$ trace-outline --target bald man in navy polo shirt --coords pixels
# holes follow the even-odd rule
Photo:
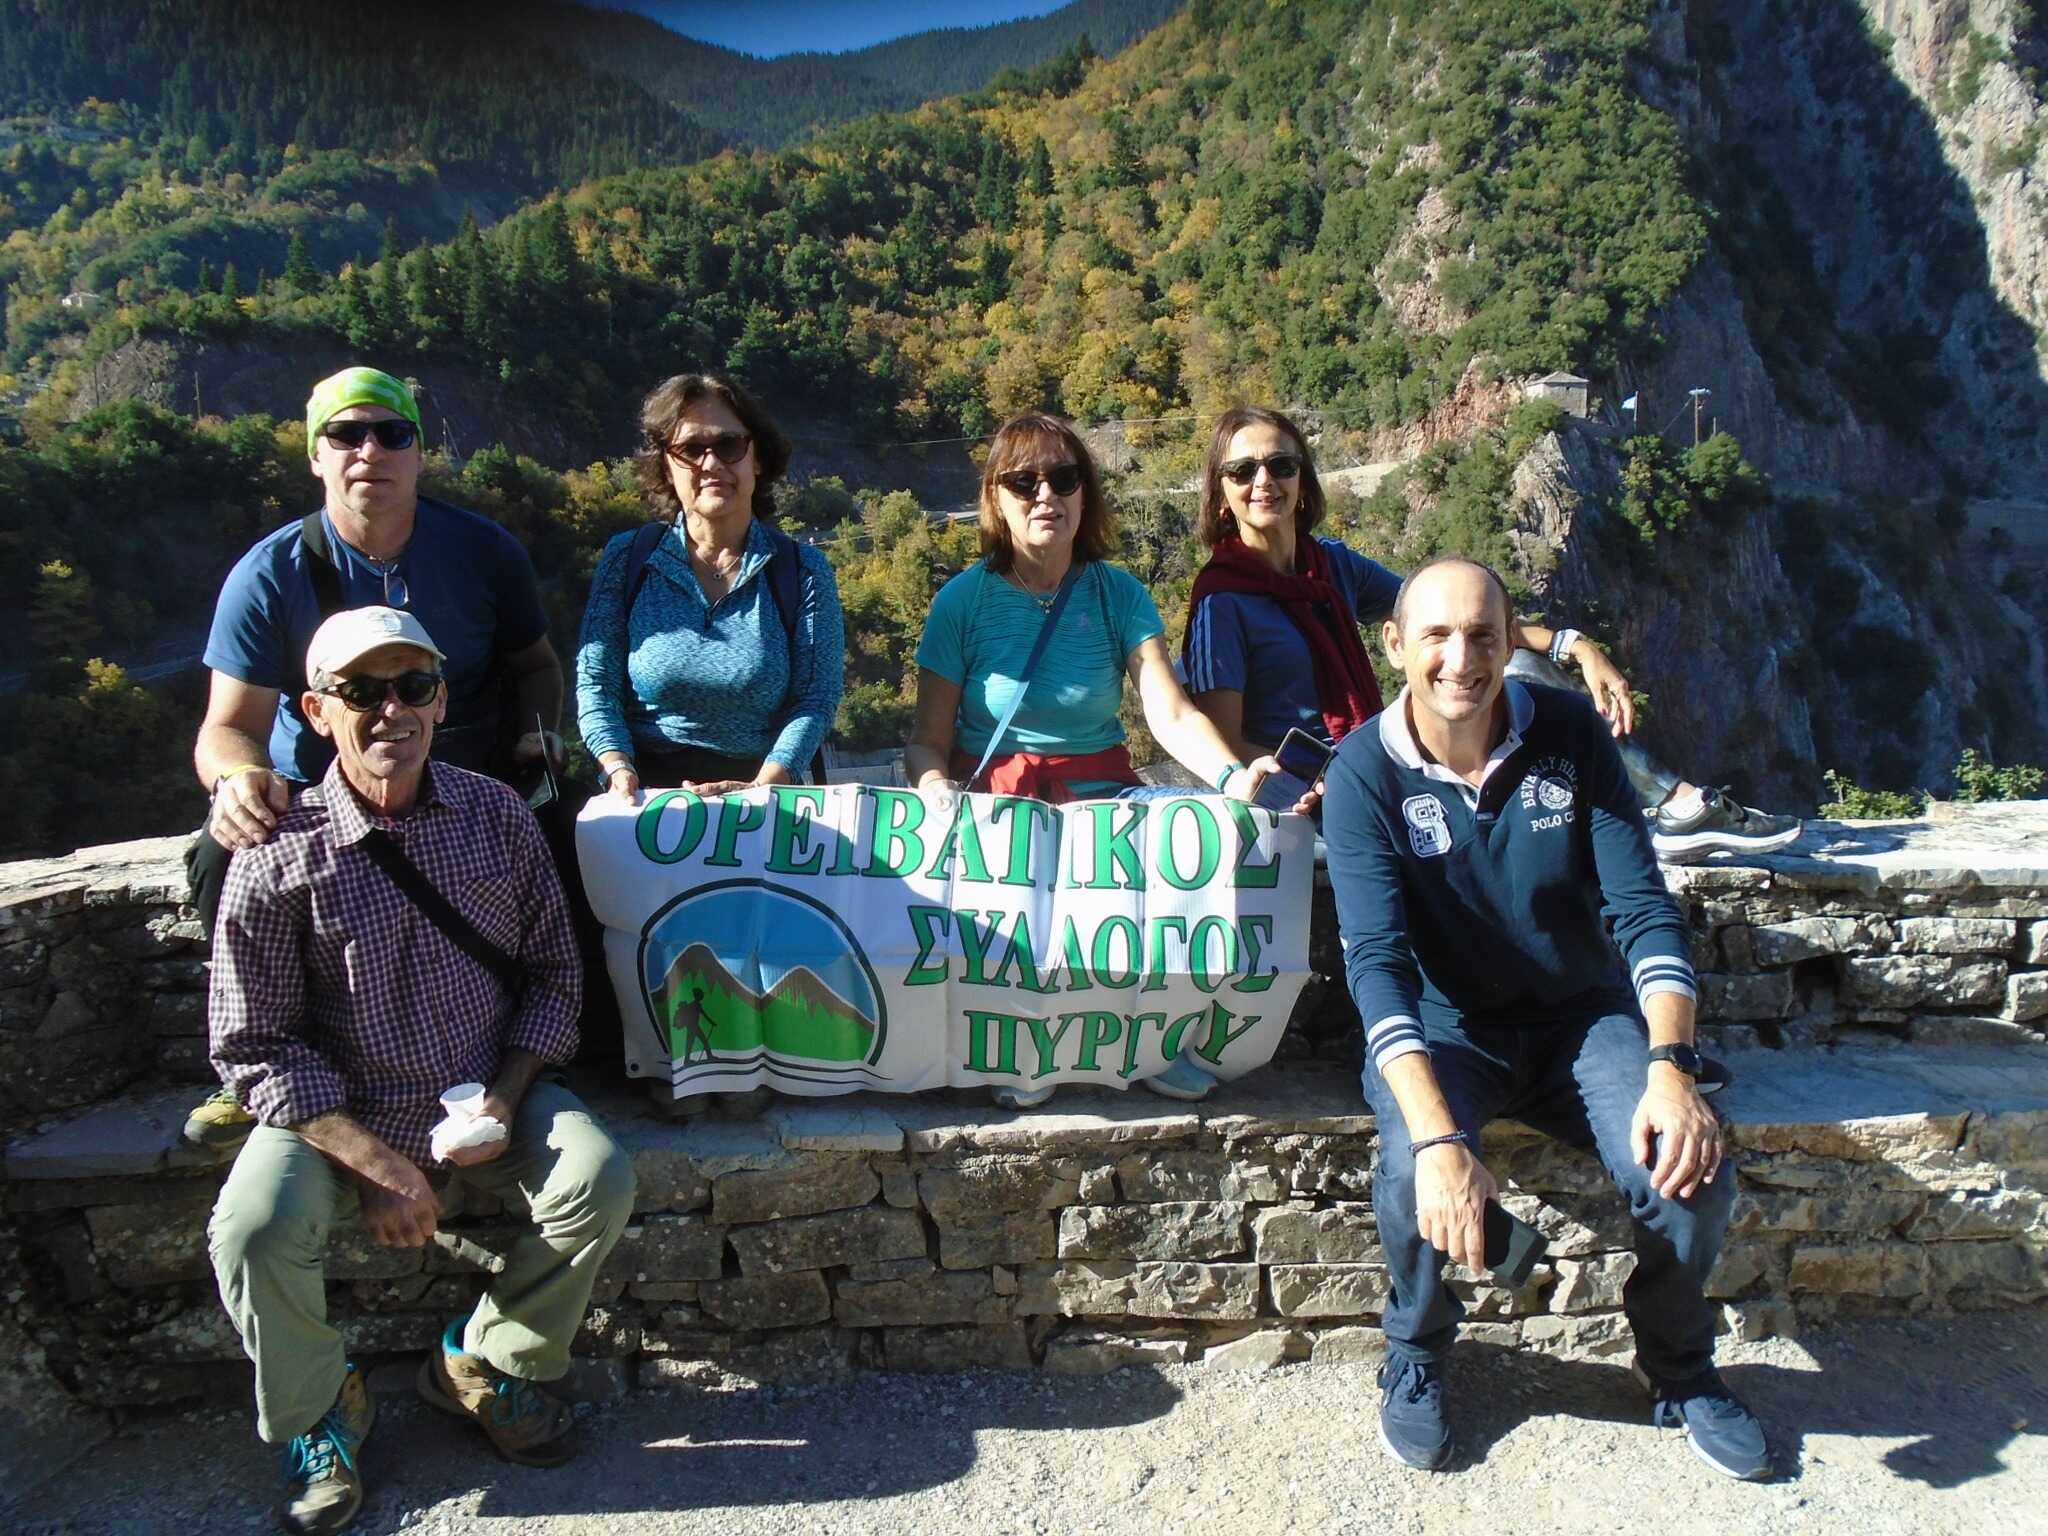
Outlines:
[[[1695,1453],[1727,1476],[1761,1478],[1770,1468],[1761,1427],[1713,1369],[1715,1314],[1703,1291],[1728,1225],[1736,1179],[1721,1162],[1720,1122],[1699,1091],[1688,930],[1660,879],[1642,813],[1606,724],[1581,695],[1506,679],[1513,613],[1501,578],[1484,565],[1448,558],[1428,563],[1406,580],[1382,639],[1408,685],[1373,724],[1346,737],[1326,775],[1325,833],[1350,986],[1367,1033],[1364,1087],[1380,1126],[1373,1198],[1394,1292],[1386,1311],[1381,1441],[1404,1464],[1433,1471],[1449,1463],[1454,1441],[1445,1416],[1442,1367],[1464,1309],[1441,1277],[1443,1259],[1483,1268],[1483,1212],[1498,1186],[1477,1155],[1482,1127],[1504,1113],[1597,1154],[1631,1205],[1638,1261],[1623,1293],[1656,1423],[1686,1430]]]

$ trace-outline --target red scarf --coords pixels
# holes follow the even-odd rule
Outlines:
[[[1206,596],[1222,592],[1262,596],[1275,602],[1303,636],[1311,653],[1317,702],[1333,744],[1382,710],[1383,698],[1351,609],[1329,575],[1328,556],[1319,540],[1304,536],[1298,541],[1296,574],[1281,574],[1258,553],[1233,536],[1218,543],[1195,579],[1182,655],[1185,667],[1195,611]]]

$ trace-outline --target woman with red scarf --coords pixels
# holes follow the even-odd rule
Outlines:
[[[1267,408],[1238,407],[1218,418],[1207,454],[1199,531],[1212,553],[1195,580],[1181,658],[1194,700],[1240,757],[1268,755],[1294,726],[1331,745],[1378,713],[1384,702],[1359,626],[1379,623],[1390,614],[1402,577],[1333,539],[1313,536],[1326,505],[1303,434],[1287,416]],[[1597,645],[1578,637],[1572,652],[1601,711],[1627,730],[1634,709],[1626,683]],[[1525,650],[1548,652],[1557,636],[1542,626],[1518,622],[1514,643]]]

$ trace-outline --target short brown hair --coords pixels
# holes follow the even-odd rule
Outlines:
[[[643,440],[634,457],[635,473],[660,517],[673,522],[680,510],[666,454],[677,424],[688,405],[707,397],[716,398],[730,409],[750,435],[758,471],[751,503],[754,516],[770,523],[774,520],[773,486],[790,464],[791,445],[760,403],[737,382],[715,373],[684,373],[668,378],[645,397],[640,415]]]
[[[1009,532],[998,501],[997,478],[1018,468],[1048,467],[1045,449],[1050,447],[1081,469],[1081,521],[1075,537],[1074,559],[1078,562],[1106,559],[1112,551],[1111,518],[1096,466],[1083,441],[1069,424],[1044,412],[1029,412],[1011,419],[993,437],[982,475],[979,526],[981,553],[989,568],[999,573],[1007,572],[1015,560]]]
[[[1230,441],[1241,429],[1254,424],[1271,426],[1285,434],[1292,442],[1302,461],[1299,492],[1295,510],[1297,537],[1307,538],[1326,513],[1326,502],[1304,434],[1290,418],[1275,409],[1253,406],[1239,406],[1222,413],[1214,427],[1205,459],[1202,503],[1197,528],[1205,546],[1212,547],[1237,534],[1236,521],[1225,500],[1221,470]]]

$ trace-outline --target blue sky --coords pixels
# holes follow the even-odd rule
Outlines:
[[[1069,0],[897,0],[881,5],[872,0],[729,0],[722,4],[701,0],[606,0],[610,5],[644,14],[687,36],[764,58],[797,51],[843,52],[912,33],[943,27],[975,26],[1051,13]]]

